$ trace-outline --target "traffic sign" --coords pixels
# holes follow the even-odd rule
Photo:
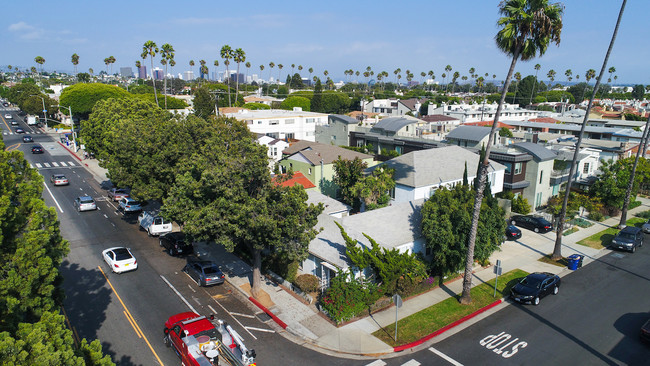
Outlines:
[[[42,112],[45,113],[48,111],[44,109]]]

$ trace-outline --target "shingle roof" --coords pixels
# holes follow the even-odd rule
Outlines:
[[[386,118],[379,121],[371,128],[374,130],[381,130],[389,132],[397,132],[402,128],[408,125],[417,123],[417,120],[403,118],[401,117],[393,117],[389,118]]]
[[[428,115],[421,117],[421,119],[427,122],[431,122],[450,121],[461,121],[457,118],[440,114],[435,114],[433,115]]]
[[[278,176],[274,177],[273,182],[282,186],[287,187],[291,187],[297,185],[301,185],[305,189],[317,187],[306,177],[305,177],[303,173],[299,172],[295,172],[292,178],[278,183]]]
[[[516,148],[524,151],[532,155],[535,161],[543,161],[552,160],[556,158],[557,154],[553,151],[548,149],[542,145],[530,142],[523,142],[521,143],[517,143],[513,145]]]
[[[401,100],[397,101],[405,106],[412,111],[416,109],[416,104],[418,101],[418,99],[412,98],[411,99]]]
[[[394,178],[396,183],[414,188],[429,186],[462,179],[466,163],[469,177],[474,176],[479,164],[479,155],[461,147],[451,146],[416,151],[405,154],[390,160],[384,163],[389,167],[395,170]],[[491,160],[489,172],[505,169],[505,166]]]
[[[340,156],[344,160],[353,160],[358,157],[360,159],[368,159],[374,157],[371,155],[365,154],[346,149],[336,146],[301,140],[294,143],[283,151],[283,156],[290,156],[299,153],[314,165],[320,165],[321,158],[324,164],[330,164],[337,160]]]
[[[447,134],[447,139],[465,140],[470,141],[478,142],[482,140],[487,136],[488,136],[491,130],[491,127],[487,127],[469,126],[462,125],[455,128]]]

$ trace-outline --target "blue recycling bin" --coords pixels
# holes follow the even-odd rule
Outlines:
[[[568,261],[568,269],[572,270],[576,270],[582,266],[582,264],[583,256],[582,256],[578,254],[574,254],[567,257]]]

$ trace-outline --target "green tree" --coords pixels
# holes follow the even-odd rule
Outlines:
[[[363,179],[363,171],[367,168],[367,164],[357,157],[353,160],[347,160],[339,158],[334,163],[334,173],[333,181],[340,189],[340,195],[342,202],[352,206],[354,211],[359,211],[360,205],[360,200],[354,187]]]
[[[289,110],[293,110],[294,107],[300,107],[304,111],[310,111],[310,101],[308,98],[297,96],[288,96],[281,104],[279,109]]]
[[[123,89],[115,86],[97,83],[87,84],[83,83],[79,83],[63,89],[59,101],[60,105],[67,107],[70,106],[74,114],[79,116],[83,119],[87,119],[93,108],[98,101],[105,100],[110,98],[119,99],[123,99],[130,98],[130,94]]]
[[[302,80],[302,79],[298,73],[295,73],[291,78],[290,85],[292,89],[303,89],[304,87]]]
[[[252,295],[258,299],[260,295],[261,260],[262,250],[269,249],[290,259],[301,260],[306,259],[309,242],[315,237],[317,232],[314,228],[317,222],[317,217],[323,209],[322,205],[306,204],[307,194],[300,186],[284,187],[272,183],[268,168],[267,148],[256,143],[252,134],[245,123],[232,119],[219,118],[211,124],[213,131],[202,146],[203,153],[194,155],[188,170],[179,174],[168,198],[163,201],[163,214],[173,220],[184,223],[184,232],[195,240],[214,242],[225,246],[228,251],[232,251],[238,245],[248,250],[252,258],[253,272]]]
[[[155,85],[155,78],[153,74],[153,59],[159,51],[159,50],[155,42],[150,40],[144,43],[141,55],[142,59],[150,58],[151,72],[151,77],[153,82],[154,88],[154,92],[156,103],[156,105],[160,105],[158,103],[157,93]]]
[[[230,107],[232,106],[231,102],[230,91],[230,81],[229,67],[230,61],[234,56],[234,52],[229,45],[224,45],[220,51],[220,55],[224,60],[224,64],[226,67],[226,75],[224,79],[227,85],[228,91],[228,106]]]
[[[499,4],[499,11],[502,16],[497,23],[500,28],[495,38],[497,47],[506,54],[512,56],[511,64],[504,85],[491,130],[490,137],[495,134],[501,112],[516,63],[520,59],[524,61],[532,59],[538,54],[543,55],[551,42],[559,44],[562,22],[563,7],[559,4],[549,4],[548,0],[505,0]],[[490,153],[493,139],[491,137],[487,143],[485,156],[479,165],[478,184],[472,215],[471,226],[468,239],[462,295],[460,301],[463,305],[471,303],[471,289],[472,271],[475,254],[475,243],[477,239],[480,213],[486,181]]]
[[[518,213],[523,214],[527,214],[532,211],[531,210],[531,206],[528,202],[528,200],[521,195],[516,195],[512,200],[512,211]]]
[[[319,78],[317,78],[314,90],[313,97],[311,101],[311,111],[316,112],[322,112],[323,107],[322,106],[322,100],[323,90],[321,82]]]
[[[164,73],[164,82],[163,93],[165,97],[165,109],[167,109],[167,66],[170,61],[174,59],[175,55],[175,51],[172,45],[168,43],[166,43],[161,46],[160,50],[161,58],[161,64],[165,66]],[[155,86],[154,88],[154,96],[155,94]]]
[[[512,138],[513,136],[512,131],[506,127],[502,127],[499,131],[499,136]]]
[[[534,67],[535,71],[535,81],[533,90],[531,90],[530,99],[528,105],[532,104],[532,101],[535,93],[536,93],[538,86],[538,81],[537,76],[541,66],[540,64],[536,64]]]
[[[39,88],[35,84],[31,83],[21,82],[23,83],[17,84],[10,88],[7,94],[7,99],[12,103],[18,105],[22,109],[21,107],[26,99],[33,95],[41,95]]]
[[[597,198],[611,214],[617,213],[623,206],[629,180],[632,175],[631,172],[634,158],[627,158],[615,162],[611,161],[603,161],[599,168],[602,173],[590,188],[589,191],[590,196]],[[638,177],[633,184],[633,188],[630,194],[635,198],[642,177]]]
[[[238,48],[234,51],[233,56],[233,60],[237,63],[237,67],[236,88],[236,96],[240,95],[239,94],[239,73],[240,65],[241,63],[246,61],[246,55],[244,51],[240,48]]]
[[[214,99],[209,93],[207,87],[200,87],[195,90],[193,103],[194,109],[194,114],[199,117],[206,119],[211,115],[215,115],[215,104]]]
[[[78,73],[76,74],[78,81],[85,83],[89,82],[90,80],[90,74],[86,73]]]
[[[644,99],[645,91],[645,89],[643,85],[638,84],[634,86],[632,92],[632,97],[633,99],[642,100]]]
[[[519,82],[517,84],[517,88],[516,95],[518,95],[516,99],[516,103],[522,106],[529,105],[535,97],[536,95],[535,91],[538,89],[538,83],[533,75],[528,75]],[[526,96],[530,96],[530,98],[526,98]]]
[[[364,202],[367,210],[372,210],[378,208],[384,207],[390,202],[390,192],[395,186],[395,182],[393,178],[394,170],[386,167],[382,165],[377,167],[373,170],[371,175],[362,178],[353,186],[354,195]]]

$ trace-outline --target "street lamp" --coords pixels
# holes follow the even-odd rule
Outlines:
[[[46,113],[47,111],[45,107],[44,98],[42,96],[38,95],[30,95],[32,96],[36,96],[42,99],[43,107],[44,120],[47,126],[47,122]]]
[[[72,115],[71,108],[69,105],[68,107],[71,125],[72,127],[73,147],[75,153],[77,152],[76,135],[76,134],[73,117]],[[57,107],[61,108],[61,107],[65,108],[65,106],[58,105]]]

